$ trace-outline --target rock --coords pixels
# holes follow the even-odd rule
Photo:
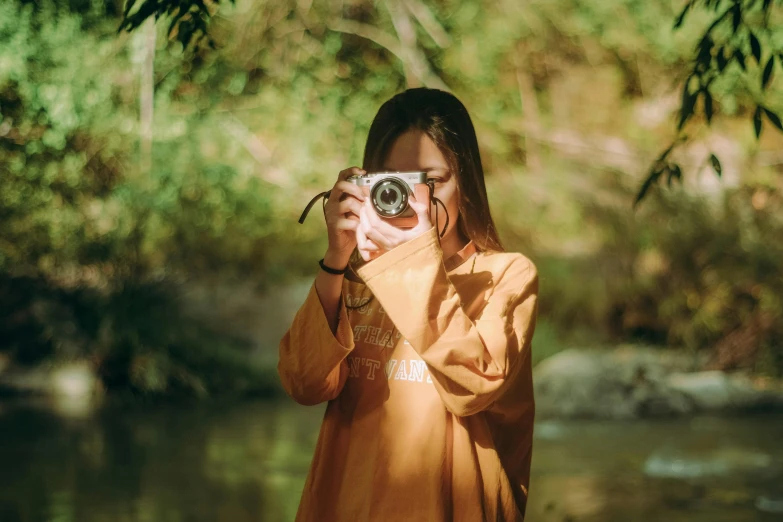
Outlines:
[[[612,350],[591,350],[569,349],[541,362],[534,370],[534,381],[537,415],[541,417],[625,419],[679,415],[698,412],[745,411],[768,407],[783,407],[783,393],[758,388],[748,377],[726,375],[720,372],[695,372],[701,362],[686,354],[674,351],[630,346],[625,346]]]
[[[760,496],[756,499],[755,506],[759,511],[768,513],[783,514],[783,498],[772,498],[765,496]]]
[[[100,391],[98,379],[91,364],[85,360],[80,360],[54,365],[41,365],[34,367],[26,367],[10,365],[0,373],[0,389],[8,396],[57,396],[75,398],[81,398],[91,396]]]
[[[706,477],[756,473],[768,470],[773,464],[772,456],[768,454],[736,447],[723,447],[706,451],[696,452],[673,448],[665,448],[657,451],[648,458],[644,465],[644,473],[649,476],[659,478],[692,479]]]
[[[72,398],[83,398],[91,396],[95,393],[99,385],[98,379],[92,366],[86,361],[74,361],[54,368],[49,375],[48,384],[50,393],[54,395]]]
[[[774,407],[780,403],[780,395],[771,390],[761,389],[755,385],[749,377],[741,374],[731,375],[718,371],[706,371],[691,373],[676,373],[667,377],[667,385],[672,389],[677,390],[689,397],[697,409],[710,412],[714,411],[737,410],[744,411]]]
[[[632,418],[679,413],[685,413],[691,410],[691,404],[683,394],[666,386],[665,379],[669,367],[684,369],[691,365],[690,361],[669,356],[660,357],[652,350],[623,348],[611,352],[573,349],[562,352],[540,363],[534,371],[534,380],[537,413],[542,416],[604,418]]]
[[[83,418],[91,414],[103,398],[103,389],[91,364],[85,360],[77,360],[54,365],[42,365],[35,367],[21,367],[12,365],[0,372],[0,398],[33,397],[44,398],[56,412],[68,417]]]

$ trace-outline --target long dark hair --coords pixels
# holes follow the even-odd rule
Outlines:
[[[435,89],[423,88],[413,88],[396,95],[381,106],[371,126],[365,148],[363,166],[368,172],[380,170],[395,140],[406,131],[417,130],[424,132],[438,147],[446,159],[452,174],[456,176],[458,191],[458,230],[463,236],[473,241],[479,251],[504,251],[490,212],[484,179],[484,174],[474,127],[465,106],[452,94]]]

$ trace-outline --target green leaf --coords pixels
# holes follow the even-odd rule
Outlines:
[[[741,25],[742,15],[740,3],[739,2],[734,5],[732,12],[732,22],[733,32],[736,33],[740,25]]]
[[[722,166],[717,156],[713,153],[714,154],[711,154],[709,159],[712,167],[718,177],[722,177]]]
[[[714,46],[714,42],[709,35],[705,35],[705,37],[701,40],[697,46],[698,52],[696,60],[700,70],[704,71],[708,69],[712,58],[712,50]]]
[[[710,123],[713,115],[713,99],[711,93],[706,89],[702,92],[704,92],[704,108],[706,117],[708,124]]]
[[[681,167],[676,164],[670,164],[665,168],[664,172],[667,173],[667,185],[670,189],[673,181],[681,182],[682,174]]]
[[[672,151],[678,144],[687,139],[687,136],[683,135],[672,142],[659,156],[655,161],[649,170],[648,175],[635,199],[633,206],[636,207],[641,200],[643,199],[650,188],[660,177],[665,172],[675,168],[678,179],[681,175],[678,165],[673,167],[671,163],[667,162],[667,158]]]
[[[672,175],[677,182],[681,182],[682,178],[682,171],[680,166],[676,164],[675,163],[672,167]]]
[[[135,5],[136,4],[136,0],[127,0],[126,3],[125,7],[123,11],[123,18],[127,18],[130,12]]]
[[[773,54],[768,60],[763,72],[761,84],[761,88],[764,89],[766,88],[772,75],[774,67],[775,57]]]
[[[755,134],[756,138],[759,139],[762,128],[762,121],[761,117],[762,113],[762,107],[758,106],[754,114],[753,118],[753,122]]]
[[[773,125],[781,131],[783,131],[783,125],[778,115],[772,111],[764,107],[763,110],[767,117]]]
[[[718,67],[719,72],[723,72],[727,65],[729,61],[725,55],[725,48],[723,48],[716,54],[716,59]]]
[[[659,165],[657,166],[663,165],[664,161],[668,156],[680,140],[676,140],[668,146],[661,154],[656,160],[655,165]]]
[[[638,204],[644,197],[649,190],[652,185],[658,180],[660,176],[663,172],[665,167],[662,167],[656,163],[648,174],[648,176],[643,183],[641,188],[635,199],[633,206],[636,207]]]
[[[733,55],[735,59],[740,66],[743,70],[743,71],[747,71],[744,53],[738,49],[735,49]]]
[[[762,52],[761,45],[758,39],[755,34],[751,30],[750,35],[750,40],[752,53],[754,57],[759,65],[761,62],[761,56]]]
[[[689,2],[684,8],[676,20],[673,28],[676,29],[680,28],[692,4]]]
[[[694,113],[694,107],[698,98],[699,90],[696,94],[691,94],[689,87],[691,77],[684,83],[681,106],[680,120],[678,124],[678,130],[681,130],[687,121]]]

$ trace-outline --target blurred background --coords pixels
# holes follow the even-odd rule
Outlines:
[[[174,28],[165,17],[119,33],[124,7],[122,0],[1,0],[0,13],[0,522],[193,521],[293,521],[324,408],[298,406],[282,394],[276,374],[277,344],[310,285],[326,246],[324,222],[316,210],[303,226],[296,222],[309,198],[332,185],[338,170],[360,164],[366,133],[379,104],[406,87],[422,85],[450,90],[466,104],[477,128],[493,212],[507,249],[530,256],[540,271],[540,313],[533,349],[538,410],[528,519],[534,521],[780,521],[783,509],[783,136],[770,116],[757,139],[751,117],[761,99],[770,110],[783,109],[779,75],[783,48],[780,2],[764,2],[766,15],[746,9],[743,21],[757,25],[765,60],[756,59],[753,38],[745,37],[747,63],[725,65],[710,87],[714,102],[698,106],[669,157],[680,171],[653,184],[636,207],[633,202],[662,152],[679,137],[677,121],[696,45],[715,16],[735,0],[696,2],[679,30],[672,27],[687,2],[627,0],[250,0],[194,2],[211,15],[206,36],[194,44],[184,37],[206,19],[188,15]]]

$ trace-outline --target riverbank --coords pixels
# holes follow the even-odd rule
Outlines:
[[[0,460],[0,519],[21,522],[125,520],[131,522],[153,520],[258,522],[290,522],[294,517],[314,449],[324,406],[303,407],[286,398],[269,401],[193,402],[187,405],[106,406],[79,419],[55,414],[44,404],[26,399],[0,403]],[[539,420],[535,429],[528,518],[537,522],[626,522],[660,522],[762,522],[779,520],[783,503],[783,414],[719,416],[626,421],[566,420]]]
[[[667,417],[690,417],[701,414],[730,415],[753,413],[783,413],[783,382],[738,372],[702,371],[703,359],[680,351],[629,345],[625,345],[610,349],[567,349],[545,359],[534,368],[534,381],[538,419],[605,419],[626,420]],[[98,407],[105,399],[106,391],[91,361],[84,359],[57,365],[41,365],[29,368],[10,365],[7,359],[0,358],[0,399],[27,396],[48,398],[68,410],[80,410]],[[245,387],[247,392],[237,397],[257,396],[278,397],[283,394],[276,377],[274,351],[268,348],[253,356],[255,366],[267,369],[258,373],[262,381]],[[275,335],[282,334],[283,328],[279,323]]]
[[[783,382],[739,372],[703,371],[704,361],[700,355],[679,351],[627,345],[609,349],[571,349],[563,351],[541,362],[534,370],[534,379],[537,413],[540,418],[571,418],[630,419],[675,416],[689,416],[706,413],[714,415],[759,412],[783,412]]]

